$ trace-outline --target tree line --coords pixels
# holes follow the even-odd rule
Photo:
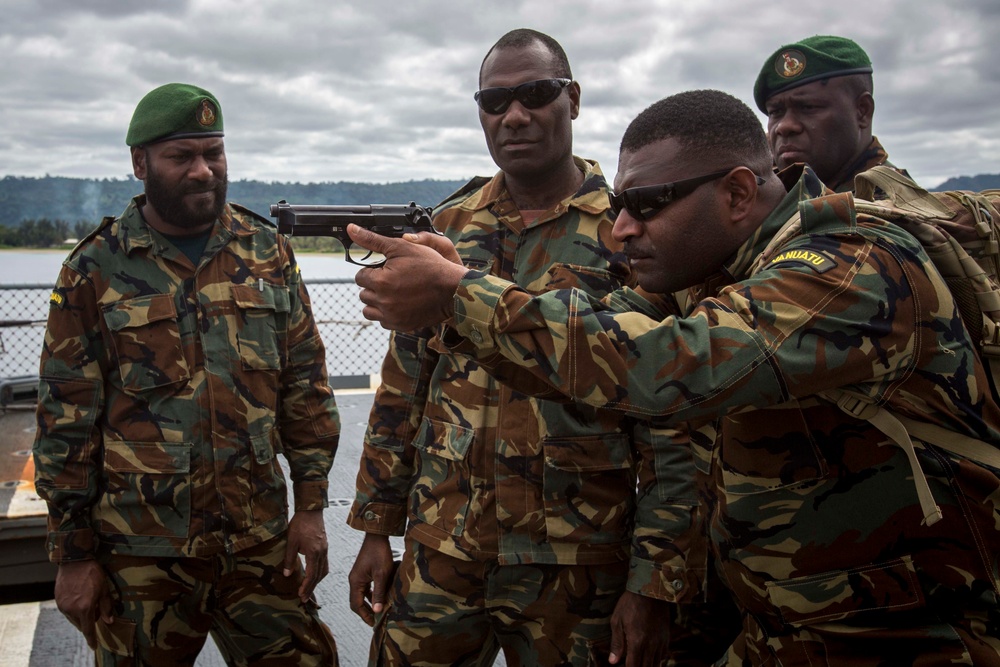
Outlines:
[[[53,220],[46,218],[24,220],[14,226],[0,225],[0,247],[15,247],[46,248],[57,247],[64,244],[68,241],[81,238],[91,231],[95,225],[94,221],[82,220],[72,224],[64,220]]]
[[[131,176],[121,179],[89,179],[46,176],[42,177],[6,176],[0,179],[0,246],[45,248],[60,246],[69,240],[84,238],[105,216],[119,215],[134,196],[142,191],[142,183]],[[464,181],[428,180],[384,184],[344,182],[310,183],[267,182],[244,180],[229,182],[228,200],[239,203],[265,217],[269,216],[270,205],[282,200],[297,204],[405,204],[413,201],[422,205],[433,206],[461,187]],[[336,240],[328,238],[295,238],[295,249],[319,251],[337,251],[342,248]]]

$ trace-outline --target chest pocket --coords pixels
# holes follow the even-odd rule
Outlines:
[[[126,392],[135,393],[190,380],[190,371],[184,356],[173,295],[158,294],[138,297],[115,303],[105,307],[103,315],[106,326],[110,332],[115,365],[119,371],[123,388]]]
[[[262,283],[231,286],[233,299],[237,307],[237,343],[243,368],[247,370],[277,370],[281,368],[281,352],[279,340],[284,338],[287,325],[287,315],[290,310],[290,300],[287,286]]]
[[[546,437],[542,442],[545,461],[543,488],[546,531],[550,539],[571,543],[611,543],[627,541],[631,518],[634,512],[636,485],[631,452],[627,436],[619,432],[568,438]]]
[[[805,415],[798,406],[781,409],[753,410],[728,416],[724,420],[722,444],[719,453],[722,481],[727,495],[742,496],[773,491],[819,480],[827,475],[828,467],[813,436]]]

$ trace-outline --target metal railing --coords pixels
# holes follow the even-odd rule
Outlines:
[[[369,376],[378,374],[388,341],[388,332],[375,323],[365,320],[361,314],[363,306],[357,297],[358,289],[352,279],[318,279],[306,281],[315,317],[326,348],[327,367],[333,387],[368,386]],[[37,374],[52,285],[26,284],[0,286],[0,378],[14,378]]]

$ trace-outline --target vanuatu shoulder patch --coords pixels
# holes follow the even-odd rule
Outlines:
[[[65,298],[61,292],[57,290],[53,290],[50,295],[49,302],[51,307],[62,307],[65,302]]]
[[[788,250],[780,253],[767,264],[768,268],[772,268],[778,265],[801,265],[812,269],[818,273],[823,273],[835,267],[835,262],[825,255],[808,249],[802,249],[800,250]]]

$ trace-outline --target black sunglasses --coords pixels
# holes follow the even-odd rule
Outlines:
[[[616,220],[622,210],[626,210],[635,220],[644,221],[649,219],[669,204],[689,194],[705,183],[721,178],[737,167],[733,167],[701,176],[668,183],[629,188],[617,194],[609,191],[611,214]],[[757,185],[762,185],[766,180],[757,175]]]
[[[545,106],[554,101],[565,87],[572,83],[572,79],[562,78],[553,78],[526,82],[513,87],[496,87],[481,89],[474,94],[474,98],[482,110],[488,114],[496,115],[505,113],[515,99],[528,109],[537,109]]]

